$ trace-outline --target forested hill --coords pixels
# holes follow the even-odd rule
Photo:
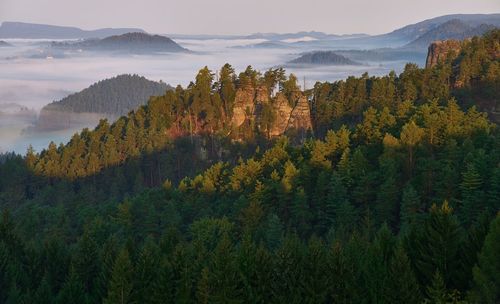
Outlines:
[[[303,140],[312,130],[317,137],[323,137],[327,130],[345,124],[352,126],[361,121],[366,113],[381,115],[395,114],[416,105],[433,101],[446,101],[453,97],[465,108],[475,105],[490,111],[492,116],[496,115],[500,93],[499,41],[500,31],[493,31],[483,38],[476,38],[467,43],[458,56],[446,58],[433,68],[421,69],[410,63],[399,77],[393,73],[382,77],[364,75],[359,78],[351,77],[346,80],[332,83],[318,83],[308,93],[311,103],[298,91],[297,78],[293,75],[286,77],[283,69],[272,69],[262,74],[249,67],[237,77],[229,64],[222,67],[218,82],[214,82],[214,74],[207,68],[200,70],[195,81],[187,88],[178,87],[173,91],[168,91],[164,96],[152,98],[148,104],[111,125],[107,123],[101,124],[92,132],[86,132],[59,149],[53,145],[36,157],[36,171],[41,174],[64,177],[70,174],[74,177],[90,174],[108,166],[118,164],[131,157],[139,156],[144,152],[163,147],[174,138],[199,134],[212,134],[235,139],[254,140],[260,137],[266,139],[285,134]],[[221,154],[223,149],[212,144],[209,150],[214,154]],[[276,86],[279,90],[275,97],[269,96]],[[76,157],[78,166],[88,164],[78,169],[72,167]],[[51,163],[60,164],[57,168],[49,168]],[[107,159],[111,148],[113,160]],[[58,163],[65,154],[66,158],[63,164]]]
[[[100,119],[106,118],[114,120],[122,115],[124,115],[142,105],[146,104],[151,96],[159,96],[164,95],[166,91],[173,88],[162,82],[151,81],[141,76],[124,74],[108,79],[102,80],[79,92],[70,95],[59,101],[56,101],[45,106],[41,110],[36,126],[32,131],[45,130],[56,130],[73,128],[78,127],[82,128],[89,125],[97,125]]]
[[[158,35],[152,35],[141,32],[132,32],[119,35],[110,36],[102,39],[91,39],[75,42],[52,42],[51,47],[56,48],[60,48],[78,50],[103,51],[136,53],[177,52],[187,52],[188,50],[182,47],[171,39],[167,37]]]
[[[331,51],[316,51],[314,52],[308,53],[290,61],[289,63],[296,64],[304,64],[325,65],[360,65],[360,63],[351,60],[341,55],[339,55]]]
[[[0,157],[0,208],[5,210],[0,220],[0,302],[89,303],[222,303],[497,303],[500,298],[498,286],[500,219],[500,133],[497,125],[467,102],[494,96],[500,78],[497,53],[500,31],[473,40],[455,57],[448,57],[432,68],[422,69],[410,64],[400,76],[363,77],[330,83],[318,83],[311,91],[298,93],[295,76],[284,77],[282,70],[271,70],[262,75],[249,68],[238,76],[225,64],[217,83],[207,68],[202,69],[188,89],[179,87],[111,124],[102,121],[96,129],[76,134],[66,146],[51,146],[39,154],[29,151],[25,157],[10,155]],[[288,136],[272,137],[274,113],[302,106],[308,100],[315,138],[290,127]],[[249,93],[260,110],[243,114],[237,109]],[[178,183],[172,171],[191,174]],[[457,78],[462,81],[459,87],[452,85]],[[274,96],[270,93],[276,85],[279,92]]]
[[[142,76],[136,75],[123,74],[109,79],[102,80],[79,92],[70,95],[58,101],[52,103],[44,107],[44,110],[75,112],[79,112],[102,113],[120,115],[124,115],[142,105],[146,104],[151,96],[162,96],[168,90],[173,88],[162,82],[157,82],[149,80]]]

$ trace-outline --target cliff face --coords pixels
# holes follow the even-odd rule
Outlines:
[[[254,111],[256,102],[256,90],[252,87],[249,86],[242,89],[237,90],[235,97],[234,105],[233,110],[233,115],[231,121],[233,127],[239,127],[247,120],[253,120],[255,115]]]
[[[426,62],[426,68],[430,68],[445,60],[450,57],[456,57],[460,53],[462,46],[462,42],[457,40],[442,40],[440,41],[436,41],[432,42],[429,46],[428,51]]]
[[[301,92],[297,92],[291,96],[289,101],[284,94],[278,93],[274,98],[270,98],[267,88],[263,87],[254,88],[249,86],[237,90],[235,100],[231,122],[233,129],[237,129],[245,125],[245,122],[255,126],[263,132],[261,125],[263,107],[270,105],[273,113],[274,119],[268,131],[269,136],[273,137],[281,135],[293,130],[302,131],[312,131],[311,113],[307,99]]]
[[[276,117],[270,132],[270,136],[278,136],[285,133],[287,129],[291,114],[293,110],[285,96],[281,93],[278,93],[273,104],[273,109]]]
[[[307,99],[304,95],[300,94],[297,101],[295,106],[291,113],[287,128],[287,130],[292,130],[292,129],[304,131],[307,130],[312,130],[312,126],[310,108]]]

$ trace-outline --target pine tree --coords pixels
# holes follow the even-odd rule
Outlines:
[[[120,304],[131,303],[132,298],[133,284],[132,286],[133,274],[132,263],[131,263],[128,251],[124,247],[120,252],[117,257],[114,264],[113,269],[111,276],[111,280],[109,284],[107,296],[104,300],[104,304]]]
[[[447,291],[445,283],[439,271],[436,271],[433,277],[432,278],[431,283],[427,288],[426,293],[427,291],[427,297],[430,302],[430,303],[437,304],[447,304],[448,302],[448,291]]]
[[[84,291],[84,286],[78,277],[74,269],[71,269],[69,273],[68,277],[66,281],[63,285],[57,296],[57,303],[61,304],[70,303],[86,303],[88,298]]]
[[[233,246],[227,234],[224,234],[212,255],[210,262],[209,286],[213,292],[211,298],[211,302],[220,303],[241,303],[241,287],[238,272],[235,263]]]
[[[273,288],[271,302],[280,303],[294,303],[299,301],[303,298],[304,292],[302,284],[304,276],[303,261],[304,263],[305,253],[304,246],[297,236],[293,235],[289,235],[283,240],[281,247],[275,252],[276,262],[274,266],[274,275],[273,279],[270,283]]]
[[[348,199],[348,195],[340,176],[338,172],[334,171],[331,177],[327,199],[326,198],[325,206],[320,209],[324,216],[325,225],[328,229],[334,225],[337,229],[340,226],[334,222],[337,218],[342,219],[336,213],[342,203],[343,204]]]
[[[378,191],[377,196],[377,203],[375,207],[375,218],[378,223],[383,223],[385,222],[393,228],[396,228],[398,221],[397,222],[399,208],[398,204],[399,200],[399,193],[397,184],[395,176],[385,170],[385,181],[381,185]]]
[[[157,304],[170,303],[174,303],[176,294],[175,295],[175,291],[176,284],[174,270],[171,262],[164,255],[164,257],[159,266],[157,279],[152,283],[152,293],[150,296],[151,303]]]
[[[328,295],[330,284],[327,272],[328,270],[325,264],[327,257],[326,247],[322,240],[313,236],[308,242],[307,251],[307,257],[304,261],[304,272],[305,274],[303,279],[304,293],[304,298],[300,300],[304,303],[325,303]]]
[[[355,231],[358,226],[360,216],[358,209],[347,200],[344,200],[337,205],[335,209],[335,226],[339,234],[348,233]]]
[[[439,271],[445,285],[449,289],[456,289],[460,269],[458,268],[460,250],[462,242],[462,237],[460,228],[457,220],[452,213],[452,209],[448,204],[446,200],[440,207],[433,205],[430,211],[430,216],[424,224],[422,235],[415,240],[418,253],[415,258],[415,262],[419,277],[421,283],[430,282],[432,281],[436,271]]]
[[[406,303],[410,304],[415,303],[421,303],[421,296],[419,286],[411,266],[410,261],[403,247],[401,246],[397,246],[394,252],[394,256],[392,257],[388,266],[389,280],[387,285],[388,289],[383,292],[387,303]]]
[[[298,231],[301,236],[307,236],[311,228],[310,222],[312,218],[307,199],[307,197],[303,188],[300,186],[291,202],[291,223],[296,230]]]
[[[413,120],[403,126],[401,132],[400,137],[401,143],[407,147],[408,153],[408,158],[409,174],[411,178],[413,170],[414,164],[414,152],[415,148],[421,141],[424,135],[424,130],[417,126]]]
[[[197,303],[204,304],[209,304],[210,302],[210,296],[211,292],[210,291],[210,273],[207,267],[204,267],[202,270],[200,279],[199,279],[197,287],[196,294]]]
[[[404,188],[401,202],[400,215],[400,220],[401,226],[400,231],[405,234],[412,226],[417,225],[421,222],[421,206],[420,199],[415,189],[412,185],[408,183]]]
[[[462,194],[462,200],[460,216],[461,219],[466,226],[470,225],[476,220],[478,216],[485,208],[483,193],[481,190],[482,182],[481,176],[473,164],[468,164],[466,171],[462,175],[462,181],[460,185],[461,190]]]
[[[54,301],[52,291],[50,286],[46,277],[44,276],[39,285],[35,293],[34,300],[35,303],[40,304],[50,304],[54,303]]]
[[[473,269],[473,289],[471,295],[472,302],[489,303],[498,303],[500,300],[500,262],[498,258],[498,255],[500,251],[500,215],[497,215],[495,219],[491,222],[489,231],[485,239],[483,247],[478,257],[478,264]]]
[[[155,243],[150,239],[148,239],[138,256],[136,264],[134,268],[133,283],[135,292],[133,294],[135,301],[133,302],[152,302],[152,298],[154,287],[154,282],[158,279],[159,257],[159,250]]]
[[[489,186],[488,185],[487,189],[488,210],[491,211],[500,210],[500,198],[499,200],[500,194],[500,168],[496,167],[493,171],[493,175],[491,176]]]
[[[95,290],[96,282],[95,278],[98,277],[100,264],[99,265],[99,261],[97,245],[94,239],[90,236],[88,232],[85,232],[81,238],[78,243],[78,248],[76,253],[74,254],[72,262],[72,266],[74,269],[76,275],[80,281],[83,285],[83,290],[88,296],[93,296],[97,290]]]
[[[265,234],[266,243],[270,249],[274,249],[276,248],[281,244],[284,233],[283,229],[284,231],[283,225],[280,219],[276,214],[272,213],[270,213],[267,218],[266,224],[267,228]]]
[[[30,144],[27,150],[25,158],[27,167],[32,170],[36,167],[35,166],[37,159],[36,153],[31,145]]]
[[[267,251],[263,246],[257,247],[248,233],[242,236],[241,244],[237,252],[237,256],[236,260],[237,264],[237,270],[240,276],[242,291],[242,299],[244,303],[264,303],[269,299],[270,291],[270,283],[272,279],[272,259]]]
[[[236,91],[234,83],[236,78],[234,72],[234,70],[231,65],[226,63],[220,70],[220,88],[219,92],[221,97],[223,101],[225,113],[228,117],[232,115],[233,104]]]

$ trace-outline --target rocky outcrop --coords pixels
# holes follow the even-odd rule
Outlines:
[[[312,130],[312,126],[310,109],[309,104],[307,99],[304,95],[300,95],[296,104],[294,108],[291,113],[287,128],[287,130],[295,129],[301,131]]]
[[[274,120],[271,127],[268,131],[268,135],[272,137],[279,136],[286,133],[291,130],[312,130],[311,115],[308,100],[301,92],[297,92],[292,95],[291,100],[288,100],[284,94],[278,93],[275,97],[271,99],[267,88],[262,86],[255,88],[247,85],[246,87],[238,89],[235,96],[235,100],[231,122],[233,129],[237,129],[243,126],[248,126],[244,123],[252,124],[258,128],[261,128],[261,121],[263,106],[271,104],[274,115]]]
[[[275,98],[273,105],[273,109],[275,113],[275,120],[272,127],[270,132],[270,136],[278,136],[285,133],[287,129],[289,122],[291,114],[293,110],[285,96],[281,93],[278,93]]]
[[[241,126],[247,119],[252,121],[254,114],[254,109],[256,102],[256,91],[252,86],[248,86],[237,90],[235,95],[235,99],[234,103],[232,121],[232,125],[237,128]]]
[[[450,57],[456,57],[460,53],[462,46],[462,42],[457,40],[442,40],[438,41],[435,41],[429,45],[427,57],[426,62],[426,68],[430,68],[445,60]]]

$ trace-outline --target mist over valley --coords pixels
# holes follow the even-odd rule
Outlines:
[[[54,47],[54,39],[4,39],[11,47],[0,48],[0,110],[3,104],[16,103],[38,112],[47,104],[63,98],[72,93],[78,92],[96,82],[123,74],[137,74],[154,81],[162,81],[174,87],[178,85],[187,86],[193,79],[199,69],[206,66],[213,71],[217,71],[226,63],[230,63],[238,71],[242,71],[249,65],[260,71],[279,66],[284,66],[288,73],[294,73],[299,79],[302,86],[305,78],[306,87],[310,88],[318,81],[335,81],[352,75],[357,76],[367,72],[371,75],[383,75],[392,70],[400,73],[407,61],[403,57],[396,60],[379,60],[367,57],[362,65],[344,65],[340,66],[318,65],[286,65],[289,61],[299,57],[302,53],[317,50],[309,48],[317,46],[296,46],[297,43],[320,41],[320,39],[307,36],[293,36],[287,35],[281,40],[252,37],[182,37],[173,41],[191,52],[185,53],[169,53],[139,54],[102,52],[94,49],[88,50]],[[2,152],[12,151],[23,154],[31,143],[37,152],[46,147],[51,140],[57,143],[67,141],[75,131],[85,127],[94,128],[96,119],[87,122],[81,121],[78,128],[48,132],[31,128],[36,125],[36,121],[18,121],[12,116],[9,120],[3,119],[0,132],[2,139],[0,146]],[[250,46],[271,42],[276,41],[287,47],[273,48],[255,48]],[[78,44],[79,39],[57,39],[57,44]],[[425,54],[421,54],[418,63],[422,65],[425,61]],[[335,38],[335,47],[340,42]],[[357,56],[356,60],[364,59]],[[350,40],[346,38],[340,41]]]

